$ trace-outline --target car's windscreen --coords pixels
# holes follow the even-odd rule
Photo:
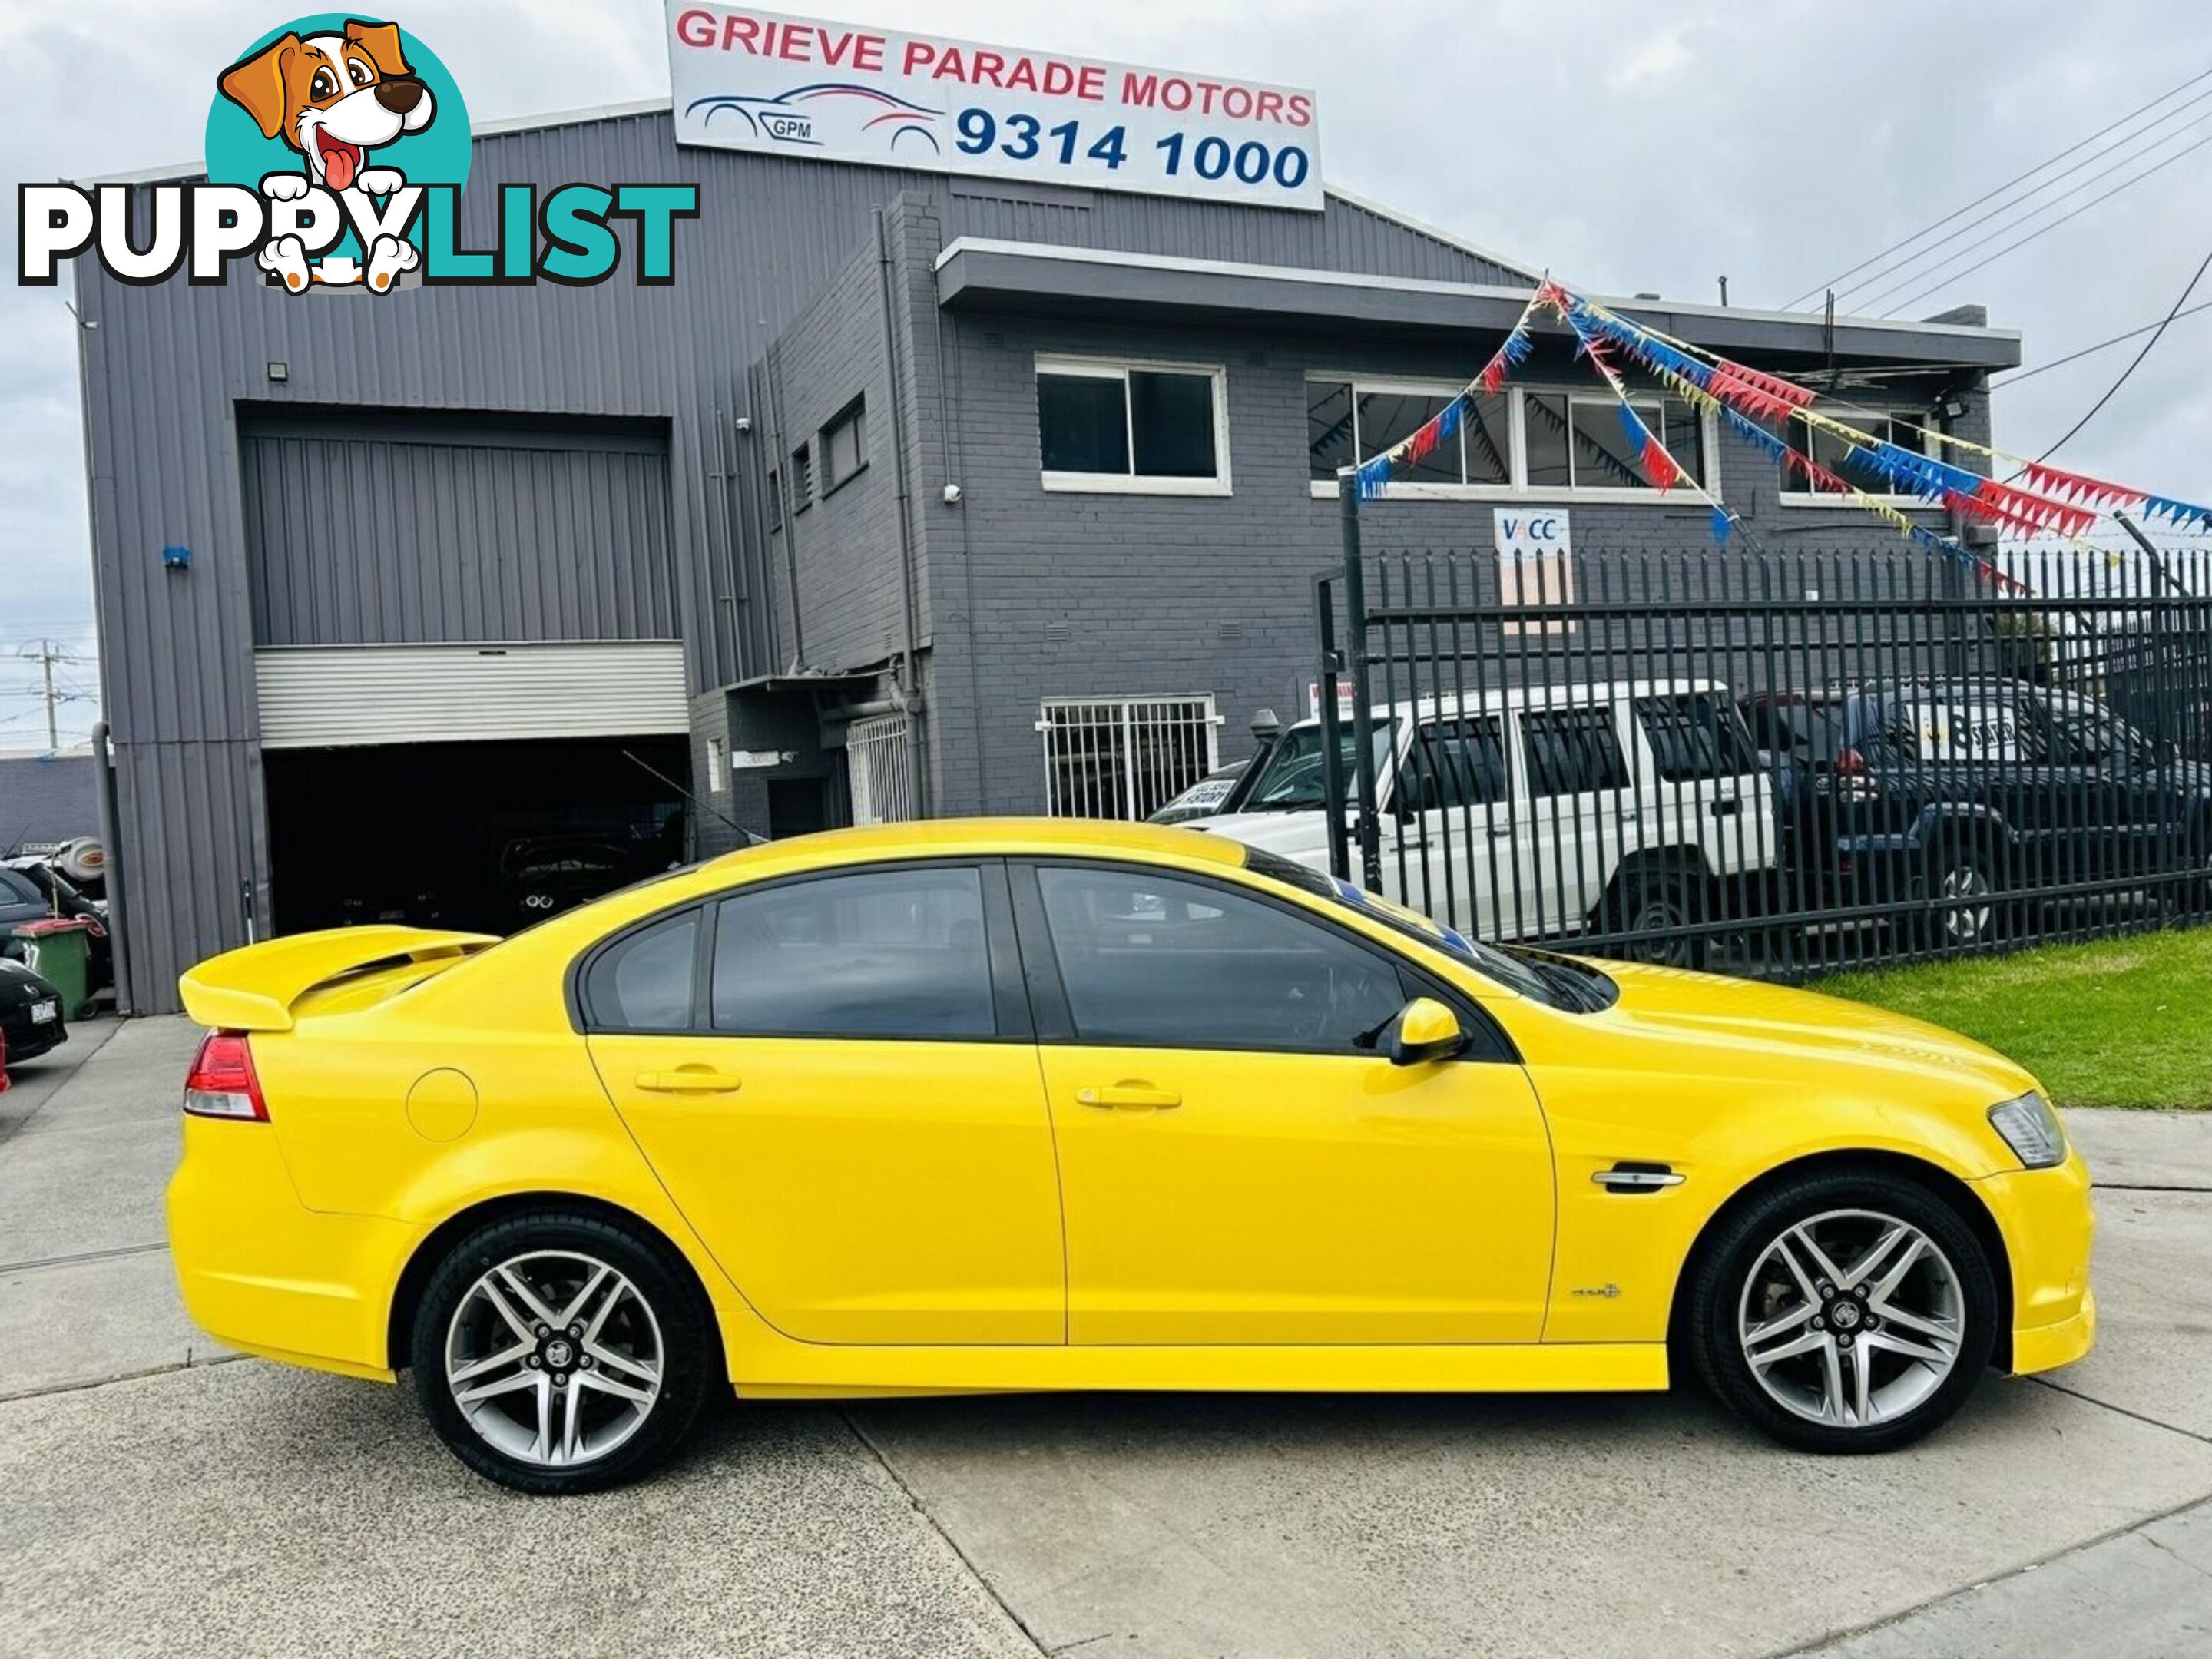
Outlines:
[[[1268,757],[1241,811],[1322,810],[1325,805],[1322,736],[1319,724],[1297,725],[1285,732]],[[1348,721],[1338,726],[1341,775],[1347,799],[1353,795],[1357,734]],[[1395,728],[1389,720],[1370,720],[1370,729],[1375,767],[1379,778],[1387,764]]]
[[[1516,994],[1555,1007],[1578,1010],[1606,1006],[1613,1000],[1612,986],[1592,969],[1537,956],[1527,956],[1475,940],[1392,901],[1261,849],[1247,848],[1244,867],[1255,873],[1373,918],[1406,937],[1453,957]],[[1596,984],[1583,985],[1584,979],[1602,982],[1602,994]]]

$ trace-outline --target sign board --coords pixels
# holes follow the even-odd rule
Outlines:
[[[1349,724],[1353,709],[1355,688],[1349,675],[1340,675],[1336,682],[1337,711],[1340,720]],[[1308,718],[1318,719],[1321,712],[1320,681],[1310,681],[1306,683]]]
[[[1323,203],[1316,101],[1312,92],[1231,76],[1161,70],[722,6],[670,0],[667,9],[675,133],[678,143],[825,160],[1320,210]]]
[[[1504,606],[1557,605],[1571,602],[1575,598],[1569,512],[1561,508],[1512,507],[1494,508],[1494,542],[1498,564],[1500,602]],[[1534,624],[1505,623],[1504,631],[1510,635],[1528,632],[1560,633],[1572,629],[1572,623],[1554,619]]]

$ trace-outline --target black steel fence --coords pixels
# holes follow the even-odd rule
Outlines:
[[[1370,554],[1318,583],[1322,660],[1318,726],[1289,735],[1267,778],[1291,779],[1307,750],[1335,872],[1475,936],[1784,977],[2212,919],[2212,560],[2206,549],[2091,550],[2072,546],[1970,562],[1935,552],[1793,554],[1686,548],[1679,557],[1577,553],[1571,566],[1535,570],[1486,550]],[[1368,737],[1352,717],[1364,679]]]

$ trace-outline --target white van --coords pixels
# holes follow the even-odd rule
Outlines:
[[[1637,955],[1686,964],[1704,961],[1710,938],[1686,930],[1731,913],[1743,894],[1762,885],[1778,861],[1772,785],[1726,686],[1700,679],[1527,687],[1375,708],[1369,722],[1377,780],[1383,894],[1467,933],[1493,939],[1554,938],[1594,931],[1644,936]],[[1189,820],[1184,827],[1224,834],[1323,872],[1329,867],[1319,720],[1308,719],[1284,732],[1237,813]],[[1346,801],[1355,800],[1352,722],[1339,725]]]

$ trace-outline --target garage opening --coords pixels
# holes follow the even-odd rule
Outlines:
[[[680,790],[666,781],[689,776],[688,740],[665,736],[281,749],[264,751],[275,931],[281,933],[381,921],[503,934],[684,861],[687,842],[686,807]]]

